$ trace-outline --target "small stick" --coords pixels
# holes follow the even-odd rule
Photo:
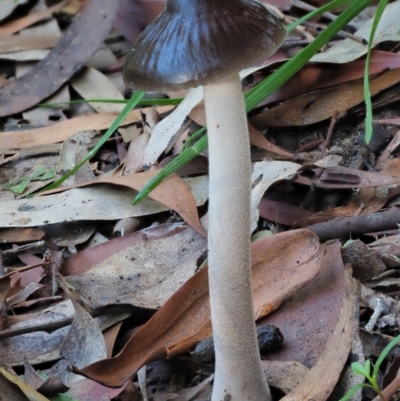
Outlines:
[[[397,228],[400,221],[400,209],[394,206],[383,212],[374,213],[344,218],[337,218],[330,221],[303,227],[312,231],[319,237],[321,241],[326,241],[330,239],[334,239],[372,232],[388,230]]]
[[[329,145],[330,142],[333,134],[333,130],[337,120],[337,117],[339,113],[337,110],[335,110],[331,119],[331,122],[328,130],[327,137],[324,143],[321,144],[320,147],[322,154],[323,159],[325,157],[327,153],[326,150]]]
[[[303,152],[308,151],[322,144],[325,141],[322,139],[318,139],[318,140],[305,144],[301,146],[297,149],[295,153],[299,153]]]
[[[45,241],[41,240],[30,244],[24,245],[11,249],[6,250],[2,252],[3,259],[4,258],[8,258],[16,255],[23,252],[28,251],[26,250],[42,251],[45,245]]]

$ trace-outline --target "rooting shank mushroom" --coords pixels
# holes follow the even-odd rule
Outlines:
[[[204,89],[209,147],[209,169],[210,173],[208,246],[209,250],[209,275],[211,314],[216,356],[216,369],[212,400],[217,401],[229,400],[234,401],[265,401],[271,399],[269,388],[262,369],[256,339],[251,284],[250,239],[250,214],[251,168],[247,120],[239,72],[274,53],[282,42],[286,33],[284,25],[256,0],[168,0],[165,9],[155,21],[146,28],[127,57],[124,70],[124,78],[127,85],[133,89],[149,91],[171,91],[204,85]]]

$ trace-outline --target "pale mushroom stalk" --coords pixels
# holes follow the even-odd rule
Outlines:
[[[240,78],[237,73],[224,79],[204,87],[209,149],[209,169],[210,173],[209,196],[209,229],[208,233],[209,251],[209,279],[212,322],[216,356],[216,369],[212,400],[221,401],[226,399],[237,400],[267,401],[271,399],[268,385],[262,369],[254,322],[251,282],[250,251],[250,212],[251,172],[250,149],[245,108]]]

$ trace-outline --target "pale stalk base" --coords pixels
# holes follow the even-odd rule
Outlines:
[[[212,401],[267,401],[271,399],[269,388],[262,369],[256,338],[251,287],[250,254],[250,215],[251,169],[249,141],[246,115],[239,74],[204,87],[209,147],[209,161],[210,169],[208,254],[211,312],[216,358],[216,370],[212,397]]]

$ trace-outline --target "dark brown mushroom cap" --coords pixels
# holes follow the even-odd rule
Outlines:
[[[128,87],[139,90],[155,91],[180,90],[210,83],[252,66],[258,61],[276,52],[286,34],[283,24],[261,4],[255,0],[168,0],[165,10],[160,15],[139,37],[134,47],[127,56],[124,69],[124,79]]]

